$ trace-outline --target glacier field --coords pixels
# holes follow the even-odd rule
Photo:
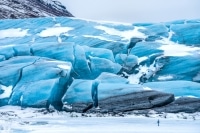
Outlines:
[[[144,110],[153,109],[159,112],[171,112],[169,113],[184,112],[191,113],[200,111],[200,20],[182,20],[170,22],[156,23],[145,23],[129,24],[93,21],[74,18],[60,17],[51,17],[47,18],[20,19],[14,20],[0,20],[0,106],[9,105],[15,105],[23,107],[48,108],[51,106],[58,110],[81,112],[97,112],[106,113],[113,112],[117,113],[122,112],[128,112],[136,110]]]

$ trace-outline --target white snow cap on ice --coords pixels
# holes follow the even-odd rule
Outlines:
[[[17,28],[15,29],[14,28],[10,29],[0,30],[0,39],[9,37],[10,38],[19,37],[23,37],[28,36],[28,29],[22,30],[21,28]]]
[[[173,79],[173,76],[171,75],[163,75],[165,76],[160,76],[159,75],[158,80],[162,80],[160,81],[165,80],[169,80]]]
[[[167,56],[182,56],[193,55],[193,52],[198,51],[200,51],[200,48],[188,46],[177,44],[170,44],[166,45],[162,45],[162,46],[157,49],[159,49],[164,51],[164,55]]]
[[[67,65],[63,65],[65,64],[61,65],[57,65],[59,68],[67,70],[71,69],[71,66]]]
[[[1,95],[0,93],[0,99],[7,98],[9,98],[12,92],[12,88],[14,87],[10,86],[6,87],[7,86],[0,85],[0,88],[4,91]]]
[[[120,31],[113,28],[111,28],[104,26],[97,26],[94,28],[101,30],[102,30],[106,33],[110,35],[114,35],[122,37],[124,40],[128,40],[132,38],[133,37],[146,38],[146,35],[141,32],[137,31],[140,29],[145,29],[142,27],[134,27],[134,29],[132,30]]]
[[[51,27],[53,28],[48,28],[44,30],[38,34],[40,37],[45,37],[56,36],[60,36],[60,34],[69,32],[69,31],[74,29],[70,27],[69,27]]]

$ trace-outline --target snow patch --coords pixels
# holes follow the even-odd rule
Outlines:
[[[156,40],[156,42],[164,44],[173,44],[171,43],[175,44],[175,43],[171,41],[171,39],[173,35],[174,34],[176,34],[172,31],[170,31],[168,32],[169,36],[167,37],[168,38],[164,37],[160,40]]]
[[[11,48],[15,46],[16,45],[10,44],[12,45],[6,45],[0,46],[0,48]]]
[[[140,82],[140,77],[144,75],[146,72],[147,74],[147,72],[149,69],[146,65],[142,66],[140,65],[138,69],[139,69],[139,72],[137,74],[133,74],[128,77],[128,80],[130,84],[139,84]]]
[[[56,36],[60,36],[60,34],[69,32],[69,31],[74,29],[70,27],[51,27],[53,28],[48,28],[45,30],[44,30],[38,34],[40,37],[45,37]]]
[[[110,41],[114,42],[114,40],[111,40],[101,36],[97,36],[87,35],[83,35],[83,37],[92,38],[94,38],[106,41]]]
[[[148,58],[149,57],[146,56],[138,58],[138,64],[139,64],[144,61],[148,59]]]
[[[8,87],[2,85],[0,86],[3,91],[4,91],[3,94],[0,95],[0,99],[7,98],[9,98],[12,92],[12,88],[14,88],[12,86],[8,86]]]
[[[159,76],[158,79],[159,80],[164,81],[165,80],[169,80],[173,79],[173,76],[171,75],[167,75],[163,76]]]
[[[195,96],[189,95],[185,97],[194,98],[200,98]]]
[[[164,55],[167,56],[184,56],[191,55],[195,54],[193,52],[199,51],[200,53],[200,48],[198,47],[187,46],[183,44],[182,45],[171,41],[171,37],[173,36],[174,32],[172,31],[169,32],[169,36],[168,38],[164,38],[161,40],[157,40],[156,42],[164,44],[157,49],[159,49],[164,51]]]
[[[8,38],[7,37],[9,38],[18,37],[23,37],[28,36],[28,29],[23,30],[20,28],[15,28],[17,29],[12,29],[0,30],[0,39],[4,38]]]
[[[144,38],[146,38],[146,35],[144,33],[137,31],[140,29],[145,29],[142,27],[134,27],[134,28],[133,30],[121,31],[117,30],[113,28],[111,28],[104,26],[97,26],[94,28],[101,30],[102,30],[106,33],[112,35],[114,35],[119,36],[123,38],[123,40],[129,40],[133,37]]]
[[[144,90],[153,90],[151,88],[147,87],[143,87]]]
[[[57,65],[58,67],[62,69],[69,70],[71,69],[71,66],[67,65]]]
[[[58,36],[58,42],[61,43],[62,43],[62,40],[60,36]]]
[[[104,132],[105,133],[109,132],[116,133],[123,133],[121,132],[131,133],[135,132],[140,133],[157,133],[155,132],[164,133],[199,133],[200,127],[199,128],[200,122],[200,114],[199,112],[191,114],[183,113],[179,113],[175,114],[171,113],[163,113],[159,114],[152,110],[150,110],[148,114],[141,114],[137,114],[126,115],[123,117],[114,117],[110,115],[90,114],[86,114],[84,115],[80,113],[76,113],[56,112],[48,113],[40,112],[45,109],[27,108],[22,110],[21,107],[13,106],[5,106],[0,108],[0,113],[1,117],[0,122],[0,132],[8,133],[13,132],[21,132],[40,133],[47,132],[52,133],[56,132],[63,133],[77,133],[81,132],[86,133],[100,133]],[[160,124],[159,128],[157,125],[157,121],[159,118]]]
[[[186,56],[195,54],[192,52],[200,51],[200,48],[196,47],[187,46],[178,44],[173,43],[175,44],[170,44],[166,45],[166,44],[163,45],[158,48],[159,49],[164,51],[164,55],[167,56]]]
[[[53,26],[55,27],[61,27],[61,25],[62,24],[58,23]]]
[[[194,98],[200,98],[192,95],[191,95],[186,95],[183,97]],[[176,96],[175,99],[179,99],[180,98],[184,96]]]
[[[156,60],[149,66],[145,65],[142,66],[141,64],[137,70],[139,71],[137,74],[133,74],[128,77],[129,83],[132,84],[137,84],[141,82],[142,82],[142,83],[146,81],[144,80],[148,80],[151,77],[155,75],[157,71],[158,72],[163,66],[163,65],[156,63]],[[138,60],[140,61],[144,60],[147,58],[143,57]],[[162,56],[158,57],[155,59],[158,59],[164,57]]]

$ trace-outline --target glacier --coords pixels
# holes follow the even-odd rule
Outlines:
[[[116,107],[125,108],[131,106],[131,104],[138,104],[137,97],[140,97],[144,102],[145,109],[164,107],[168,104],[176,102],[177,97],[186,98],[188,102],[196,100],[193,104],[198,107],[190,112],[200,111],[200,24],[200,20],[185,20],[169,22],[155,23],[142,23],[124,24],[108,22],[93,21],[75,18],[59,17],[48,17],[46,18],[18,19],[16,20],[0,20],[0,106],[9,105],[15,105],[23,107],[49,108],[52,105],[55,109],[80,112],[84,112],[90,110],[104,110],[109,105],[114,107],[107,109],[112,112]],[[137,109],[144,109],[140,103]],[[118,99],[123,98],[124,102]],[[126,110],[121,109],[122,113]],[[148,102],[153,103],[150,106]],[[136,110],[134,108],[128,111]]]

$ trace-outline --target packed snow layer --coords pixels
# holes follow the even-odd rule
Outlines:
[[[200,33],[199,20],[178,21],[165,23],[133,24],[108,23],[62,17],[23,19],[11,20],[0,20],[0,87],[0,106],[9,104],[13,105],[37,107],[43,107],[48,108],[53,105],[57,110],[62,110],[63,104],[71,106],[71,104],[82,103],[88,104],[89,103],[95,104],[102,99],[147,90],[157,90],[175,94],[175,96],[192,96],[199,97],[200,49]]]
[[[60,34],[65,33],[65,34],[69,31],[73,29],[74,28],[66,27],[53,27],[51,28],[47,28],[46,30],[40,31],[42,32],[38,34],[40,35],[38,36],[43,37],[58,36],[60,36]]]
[[[3,92],[4,93],[0,94],[0,99],[7,98],[9,98],[12,92],[12,88],[14,87],[10,86],[7,86],[9,87],[3,86],[1,84],[0,88]]]
[[[20,37],[24,37],[28,35],[28,30],[27,29],[25,30],[20,29],[22,28],[12,29],[13,28],[10,29],[0,30],[0,39],[7,38]]]
[[[110,35],[114,35],[119,36],[126,40],[128,40],[132,37],[145,38],[146,38],[145,34],[142,33],[137,30],[141,29],[145,29],[142,27],[134,27],[134,29],[132,30],[121,31],[111,28],[103,26],[97,26],[94,28],[101,30],[102,30],[106,33]]]
[[[176,44],[170,44],[168,45],[162,45],[162,46],[157,49],[159,49],[164,51],[164,55],[167,56],[182,56],[193,55],[194,53],[195,52],[200,51],[200,48],[198,47],[187,46]]]
[[[82,115],[77,113],[68,113],[62,112],[58,113],[56,112],[45,114],[43,114],[42,110],[29,108],[21,110],[21,107],[16,107],[6,106],[0,108],[0,113],[5,115],[1,115],[0,124],[0,132],[6,133],[9,132],[22,132],[39,133],[48,132],[52,133],[56,132],[63,133],[75,133],[79,132],[88,133],[101,133],[103,132],[108,133],[112,132],[113,133],[119,133],[123,132],[130,133],[134,132],[137,133],[157,133],[155,132],[164,133],[175,133],[179,132],[184,133],[199,133],[200,127],[199,128],[200,120],[200,113],[188,114],[184,113],[174,114],[157,114],[153,111],[149,113],[149,118],[142,115],[126,115],[123,117],[116,117],[108,115],[102,116],[91,114]],[[158,127],[157,122],[159,118],[160,122]]]

